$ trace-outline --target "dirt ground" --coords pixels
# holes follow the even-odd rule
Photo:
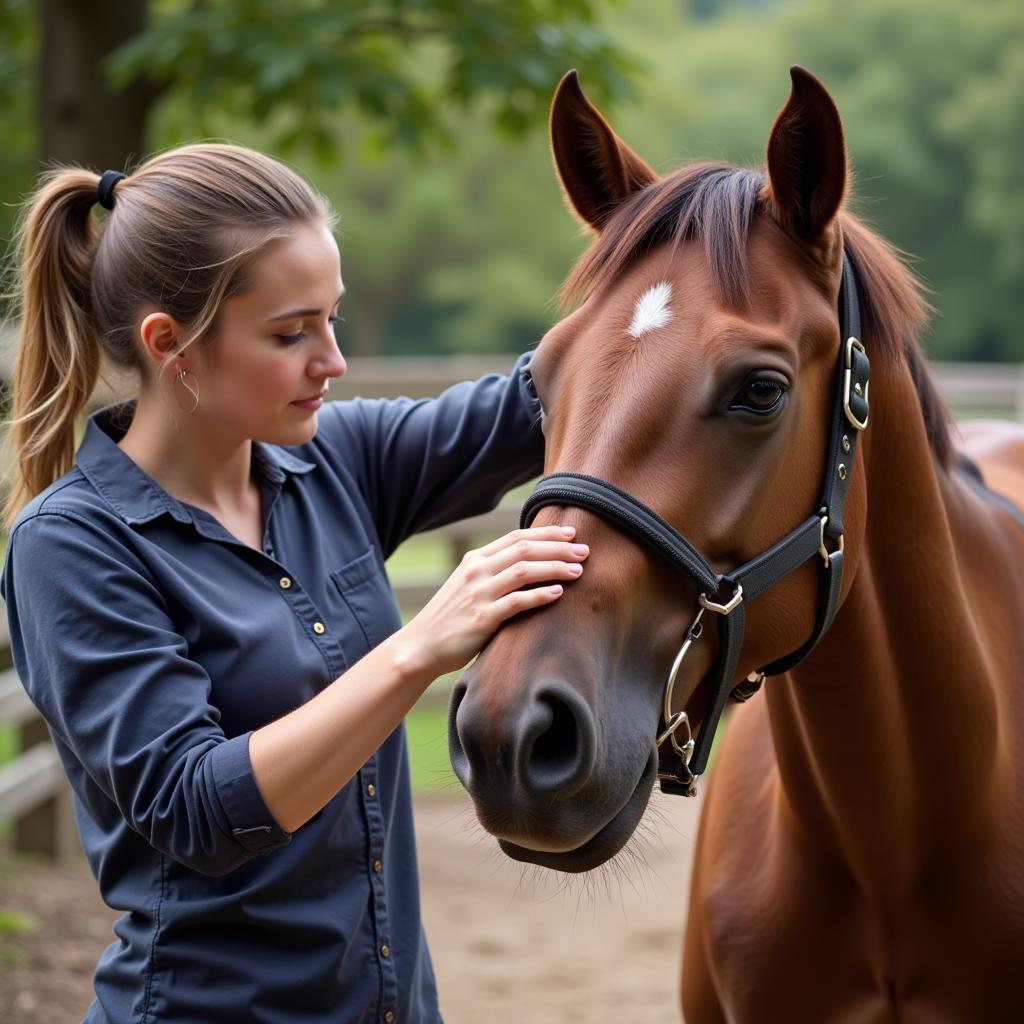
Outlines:
[[[610,868],[575,879],[525,869],[500,855],[493,840],[483,833],[463,796],[420,798],[416,810],[425,919],[447,1024],[625,1024],[681,1021],[677,996],[682,930],[698,809],[697,802],[655,795],[637,836]],[[0,937],[0,1023],[5,1024],[77,1024],[91,998],[91,973],[98,955],[110,939],[113,915],[100,901],[87,867],[57,868],[4,858],[0,878],[0,909],[30,914],[36,925],[30,932]]]

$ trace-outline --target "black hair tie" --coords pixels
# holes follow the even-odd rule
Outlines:
[[[101,176],[97,186],[97,200],[102,207],[109,210],[114,209],[114,199],[113,192],[114,188],[119,181],[126,177],[123,173],[115,170],[107,170]]]

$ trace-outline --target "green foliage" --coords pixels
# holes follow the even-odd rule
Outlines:
[[[34,169],[33,154],[34,138],[32,93],[25,85],[35,77],[36,28],[29,0],[0,0],[0,137],[4,138],[0,151],[0,183],[3,189],[3,200],[0,204],[0,241],[12,238],[17,213],[17,200],[30,189]],[[9,283],[4,281],[0,283],[0,317],[4,316],[7,308],[5,292]],[[0,242],[0,253],[6,247]]]
[[[606,109],[617,131],[661,172],[703,157],[762,167],[768,129],[789,91],[788,66],[800,62],[822,78],[840,104],[854,175],[852,208],[911,257],[937,309],[927,347],[938,358],[1024,359],[1019,323],[1024,317],[1024,145],[1018,126],[1024,122],[1024,6],[1005,0],[978,5],[959,0],[866,0],[854,6],[838,0],[773,5],[753,14],[747,4],[728,4],[719,16],[688,22],[677,0],[646,0],[641,20],[637,2],[607,16],[608,30],[629,53],[644,55],[648,70],[636,79],[633,98]],[[462,141],[457,151],[419,166],[392,154],[383,168],[361,163],[324,180],[341,211],[345,240],[343,260],[351,286],[350,344],[363,351],[361,302],[370,295],[377,315],[366,351],[522,350],[534,343],[556,316],[551,299],[585,241],[561,201],[542,129],[513,145],[485,133],[482,118],[462,120]]]
[[[662,172],[701,157],[761,166],[768,127],[789,91],[788,64],[801,63],[822,78],[840,105],[855,174],[854,209],[913,258],[938,310],[928,348],[939,358],[1024,359],[1024,174],[1024,5],[1015,0],[653,0],[500,3],[496,0],[373,0],[365,5],[318,0],[283,5],[264,0],[151,0],[151,29],[113,55],[110,66],[121,82],[137,74],[168,86],[150,117],[148,149],[160,149],[204,135],[232,139],[289,156],[329,195],[341,215],[342,270],[348,286],[341,343],[348,354],[524,350],[558,317],[552,298],[586,241],[561,200],[545,138],[546,108],[561,73],[577,64],[583,85],[631,145]],[[0,127],[5,132],[0,171],[7,204],[28,185],[34,142],[27,82],[35,79],[36,5],[28,0],[0,0]],[[494,124],[526,130],[516,137],[494,132]],[[9,229],[12,206],[0,209]]]
[[[679,20],[675,3],[659,3],[661,38],[672,38],[672,45],[643,48],[655,64],[647,77],[658,89],[638,89],[640,131],[634,113],[626,108],[616,120],[642,152],[677,163],[703,156],[760,166],[769,125],[788,92],[787,66],[798,62],[820,76],[836,99],[845,124],[848,149],[855,172],[854,208],[885,236],[914,256],[913,266],[930,288],[937,312],[929,348],[939,358],[1024,359],[1024,347],[1018,327],[1024,308],[1024,174],[1024,145],[1019,127],[1024,120],[1024,7],[1015,0],[990,0],[982,5],[964,0],[817,0],[774,5],[757,15],[732,4],[726,14],[672,32],[668,25]],[[622,43],[635,49],[641,45],[642,28],[623,22]]]
[[[9,940],[17,936],[34,930],[36,924],[34,919],[29,915],[0,907],[0,962],[10,966],[20,964],[24,958],[22,951],[13,943]]]
[[[20,745],[17,728],[7,723],[0,723],[0,767],[14,759],[20,751]]]
[[[428,704],[415,707],[407,716],[405,722],[412,785],[415,793],[451,792],[461,792],[460,784],[452,771],[447,742],[447,708],[442,706]]]
[[[0,909],[0,938],[6,938],[13,935],[22,934],[32,930],[34,926],[34,920],[28,915],[14,911]]]
[[[552,84],[570,64],[585,68],[605,95],[624,93],[630,65],[608,34],[594,23],[596,0],[372,0],[364,3],[312,0],[282,4],[274,0],[211,0],[205,3],[166,4],[156,12],[150,28],[112,53],[108,68],[115,83],[125,84],[142,76],[185,97],[193,113],[214,109],[258,123],[285,111],[288,123],[272,138],[275,149],[311,148],[325,156],[336,156],[341,148],[335,128],[339,113],[356,109],[389,146],[417,147],[429,140],[454,141],[446,112],[469,109],[483,97],[493,98],[492,119],[501,129],[518,134],[543,117]]]

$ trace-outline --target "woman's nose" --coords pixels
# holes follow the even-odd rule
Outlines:
[[[341,378],[347,371],[347,362],[338,348],[337,343],[332,337],[323,359],[310,364],[308,375],[311,379],[326,378]]]

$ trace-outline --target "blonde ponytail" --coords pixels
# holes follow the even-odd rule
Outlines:
[[[97,237],[92,210],[99,178],[88,170],[60,169],[46,173],[24,215],[17,234],[18,263],[21,268],[17,297],[20,317],[20,333],[11,387],[11,412],[7,433],[9,484],[4,510],[5,527],[10,528],[19,511],[31,498],[71,468],[74,455],[74,424],[96,385],[101,359],[101,347],[91,309],[90,270]]]

